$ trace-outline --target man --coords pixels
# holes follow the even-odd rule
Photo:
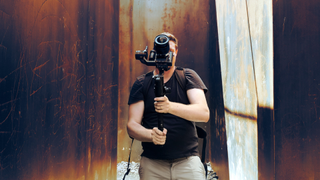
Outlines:
[[[163,73],[165,86],[171,87],[171,93],[163,97],[159,97],[155,98],[154,91],[154,79],[151,79],[151,86],[144,92],[142,87],[144,81],[145,75],[139,76],[131,89],[129,100],[129,118],[127,128],[129,136],[142,142],[143,150],[141,156],[139,172],[140,178],[142,180],[186,179],[195,180],[205,179],[205,171],[202,163],[198,155],[198,139],[195,127],[195,122],[207,122],[209,119],[209,111],[205,96],[207,89],[198,75],[192,69],[185,69],[186,85],[185,90],[180,86],[175,75],[177,70],[175,64],[178,51],[178,41],[176,37],[169,33],[161,33],[169,37],[170,52],[173,52],[172,67]],[[163,113],[164,125],[163,131],[160,131],[157,127],[158,118],[157,113]],[[159,70],[155,68],[153,75],[159,74]]]

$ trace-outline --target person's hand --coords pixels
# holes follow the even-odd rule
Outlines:
[[[154,103],[155,111],[159,113],[169,113],[170,109],[170,104],[171,106],[169,99],[165,96],[161,97],[157,97],[153,100],[155,101]]]
[[[152,130],[151,134],[152,142],[156,145],[164,145],[166,141],[167,128],[166,130],[164,127],[163,131],[161,131],[156,127],[155,126]]]

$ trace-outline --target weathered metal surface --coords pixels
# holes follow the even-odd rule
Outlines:
[[[273,109],[273,70],[272,41],[272,20],[271,1],[256,1],[248,0],[236,1],[226,0],[228,1],[216,0],[220,55],[225,112],[227,137],[229,167],[230,179],[258,179],[258,127],[257,120],[258,116],[257,112],[258,108],[264,108]],[[250,37],[252,41],[252,54],[251,49]],[[248,18],[249,16],[250,26],[248,26]],[[248,12],[247,7],[246,3],[248,3]]]
[[[70,0],[55,1],[51,0],[25,1],[17,0],[8,1],[0,0],[0,109],[0,179],[116,179],[117,102],[118,62],[118,21],[119,5],[117,0],[108,1]]]
[[[226,129],[224,107],[223,93],[221,71],[221,62],[219,50],[217,21],[216,1],[209,1],[210,17],[210,22],[208,38],[208,50],[210,63],[208,65],[210,69],[208,73],[209,78],[209,82],[208,86],[210,90],[209,102],[211,107],[210,136],[209,146],[210,150],[210,160],[215,171],[219,177],[219,179],[229,179],[228,157],[227,150],[227,146]]]
[[[120,0],[120,22],[119,77],[119,106],[118,139],[118,162],[127,160],[131,141],[127,134],[126,127],[128,116],[128,107],[127,103],[130,89],[137,76],[154,68],[145,66],[133,58],[136,50],[143,50],[147,44],[150,51],[153,47],[153,41],[156,35],[164,31],[168,31],[174,34],[179,40],[179,50],[177,60],[177,65],[191,68],[197,71],[209,88],[209,92],[207,95],[211,116],[209,123],[200,125],[206,128],[209,134],[207,159],[214,162],[213,168],[221,178],[228,179],[226,140],[223,111],[222,94],[222,89],[218,51],[216,22],[214,1],[204,0],[205,1],[189,0],[165,0],[161,1],[151,0],[147,1],[141,0]],[[139,147],[139,142],[135,142],[133,149],[133,160],[138,162],[141,151],[141,147]]]
[[[281,1],[273,1],[274,23],[274,56],[275,86],[274,90],[275,96],[275,179],[306,179],[315,180],[320,179],[320,137],[319,133],[320,125],[320,72],[319,74],[320,65],[319,61],[320,57],[320,36],[319,32],[320,12],[319,13],[320,2],[316,0],[303,1],[295,0],[283,0]]]

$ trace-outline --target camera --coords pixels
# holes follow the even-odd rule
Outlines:
[[[154,49],[150,51],[150,55],[148,60],[148,46],[146,46],[145,50],[141,51],[136,51],[135,56],[136,60],[140,60],[142,63],[147,65],[148,66],[155,66],[159,70],[159,74],[153,76],[154,82],[154,89],[155,97],[161,97],[167,94],[171,91],[170,87],[166,87],[164,84],[164,80],[163,75],[164,71],[165,71],[169,70],[172,65],[172,62],[173,52],[170,51],[170,47],[169,42],[170,41],[169,37],[163,34],[159,34],[161,35],[156,36],[154,40]],[[163,119],[163,115],[162,113],[158,113],[158,129],[162,131],[164,126]]]
[[[148,60],[148,46],[146,46],[145,50],[141,51],[140,50],[136,51],[135,56],[136,60],[140,60],[141,62],[142,63],[147,65],[148,66],[155,66],[161,71],[165,71],[169,70],[172,65],[172,60],[173,54],[170,50],[169,41],[169,37],[163,34],[159,34],[161,35],[156,36],[154,40],[154,49],[150,51],[150,55]]]

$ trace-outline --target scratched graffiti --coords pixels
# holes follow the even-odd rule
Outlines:
[[[89,1],[83,1],[45,0],[28,2],[17,0],[13,1],[0,1],[0,56],[1,60],[0,81],[0,139],[0,179],[68,179],[104,179],[116,177],[116,157],[117,107],[113,106],[117,104],[117,76],[113,72],[117,67],[118,21],[112,16],[117,16],[118,6],[116,1],[97,1],[89,5]]]

